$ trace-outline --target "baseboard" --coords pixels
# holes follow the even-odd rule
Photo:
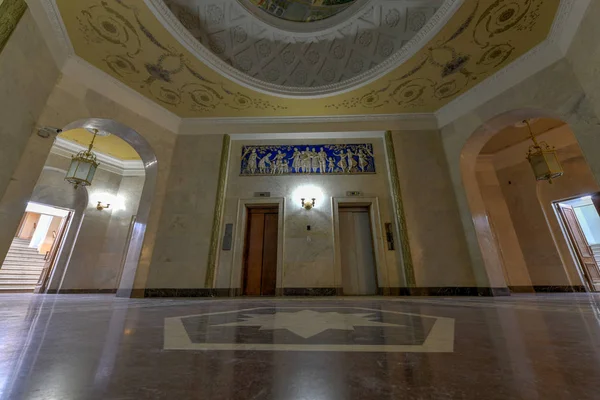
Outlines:
[[[201,288],[197,289],[189,288],[178,289],[170,288],[155,288],[153,289],[145,289],[143,297],[147,298],[166,297],[234,297],[239,295],[239,289],[234,288],[232,289],[227,288],[215,289]]]
[[[510,296],[510,290],[506,288],[478,287],[410,287],[391,287],[389,288],[379,288],[379,294],[386,296],[470,296],[483,297]]]
[[[542,286],[536,285],[534,286],[510,286],[509,288],[511,292],[516,293],[582,293],[587,292],[586,288],[580,285],[570,286],[564,286],[544,285]]]
[[[337,296],[342,295],[342,288],[329,287],[327,288],[283,288],[283,296],[316,296],[314,297],[323,296]]]
[[[45,293],[50,294],[113,294],[117,293],[117,289],[63,289],[59,290],[55,289],[50,289]]]

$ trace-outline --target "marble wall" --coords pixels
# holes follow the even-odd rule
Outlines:
[[[143,294],[152,255],[164,196],[176,134],[136,114],[114,100],[105,97],[73,79],[62,77],[54,88],[37,123],[41,125],[64,127],[72,122],[88,118],[105,118],[117,121],[141,135],[154,151],[158,162],[152,167],[158,170],[155,184],[145,200],[146,204],[151,204],[139,261],[130,278],[133,288],[139,288]],[[0,217],[4,227],[0,241],[0,254],[4,254],[9,246],[27,202],[30,198],[36,182],[40,175],[52,144],[52,139],[43,139],[34,134],[29,136],[25,149],[20,153],[13,148],[10,149],[20,155],[19,162],[4,196],[0,202]],[[102,247],[112,245],[96,237],[100,242],[97,255],[107,253]],[[107,274],[102,278],[104,286],[113,286]],[[115,260],[111,257],[103,257],[103,265],[112,264]],[[125,217],[118,225],[129,224],[129,217]],[[77,278],[73,286],[82,286]]]
[[[219,174],[223,135],[180,135],[177,140],[173,155],[165,200],[160,220],[155,249],[147,283],[147,288],[205,288],[205,282]]]
[[[460,217],[445,159],[440,132],[435,130],[429,131],[404,131],[392,132],[399,177],[406,217],[408,233],[415,273],[416,287],[435,287],[456,286],[471,287],[476,286],[468,251],[460,221]]]
[[[28,179],[17,172],[22,154],[25,154],[28,143],[49,96],[59,76],[59,72],[45,43],[36,25],[30,12],[26,11],[0,55],[0,91],[3,101],[0,111],[0,180],[0,226],[6,226],[13,214],[14,199],[8,192],[9,184],[16,179]],[[2,261],[11,241],[14,230],[9,231],[1,230],[0,235],[0,262]],[[31,159],[41,168],[45,159],[45,155],[40,159]],[[34,179],[27,182],[31,187],[35,183]],[[29,152],[29,157],[38,155]]]
[[[84,217],[80,228],[72,225],[71,229],[79,230],[67,268],[52,276],[49,288],[55,290],[69,291],[74,290],[116,290],[131,217],[136,213],[144,180],[144,176],[122,176],[99,168],[91,186],[85,189],[88,193],[88,204],[84,211]],[[77,208],[75,191],[71,185],[63,180],[71,159],[51,153],[46,161],[44,168],[35,186],[30,200],[32,201],[73,210]],[[111,208],[100,211],[96,209],[97,200],[108,195],[117,197],[124,202],[117,208],[114,203]]]
[[[381,224],[394,221],[386,154],[382,138],[329,139],[325,137],[318,139],[271,140],[232,140],[229,160],[223,224],[234,224],[234,238],[240,230],[245,229],[244,222],[239,220],[240,200],[251,203],[256,201],[255,192],[269,192],[272,199],[283,198],[284,205],[283,228],[283,278],[280,283],[283,288],[324,288],[341,287],[340,277],[335,270],[335,248],[332,198],[346,198],[346,191],[361,191],[364,198],[378,198]],[[243,145],[262,145],[266,144],[299,145],[337,144],[339,143],[372,143],[375,157],[376,174],[334,175],[324,175],[240,176],[240,160]],[[240,241],[234,244],[240,249],[222,250],[220,245],[216,279],[216,288],[241,287],[241,260],[234,257],[244,244]],[[379,275],[379,287],[399,287],[402,281],[398,254],[399,244],[396,251],[385,250]],[[313,192],[316,199],[316,207],[308,211],[301,207],[301,197],[311,198]]]

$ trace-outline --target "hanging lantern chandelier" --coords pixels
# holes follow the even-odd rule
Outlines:
[[[527,125],[531,139],[533,143],[529,148],[527,158],[533,170],[535,176],[537,181],[546,180],[552,183],[552,179],[562,176],[564,172],[558,158],[555,148],[550,146],[545,142],[538,142],[533,133],[530,124],[531,123],[527,120],[522,121]]]
[[[96,155],[92,152],[93,145],[99,131],[96,129],[92,129],[93,137],[88,149],[80,152],[76,155],[72,156],[72,160],[68,171],[65,180],[74,185],[76,190],[79,186],[90,186],[94,177],[97,168],[99,164],[97,161]]]

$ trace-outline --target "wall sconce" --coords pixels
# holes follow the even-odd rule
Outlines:
[[[110,204],[103,205],[101,201],[98,201],[96,208],[99,211],[101,211],[105,209],[109,209],[110,208]]]
[[[309,202],[305,201],[305,198],[302,198],[301,201],[301,206],[307,210],[308,210],[312,209],[315,205],[316,198],[312,198],[311,200],[313,201]]]

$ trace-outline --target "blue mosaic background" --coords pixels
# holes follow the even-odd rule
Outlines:
[[[277,145],[243,146],[241,157],[241,169],[240,174],[245,176],[264,175],[311,174],[371,174],[376,173],[372,144],[322,144],[318,145]]]

